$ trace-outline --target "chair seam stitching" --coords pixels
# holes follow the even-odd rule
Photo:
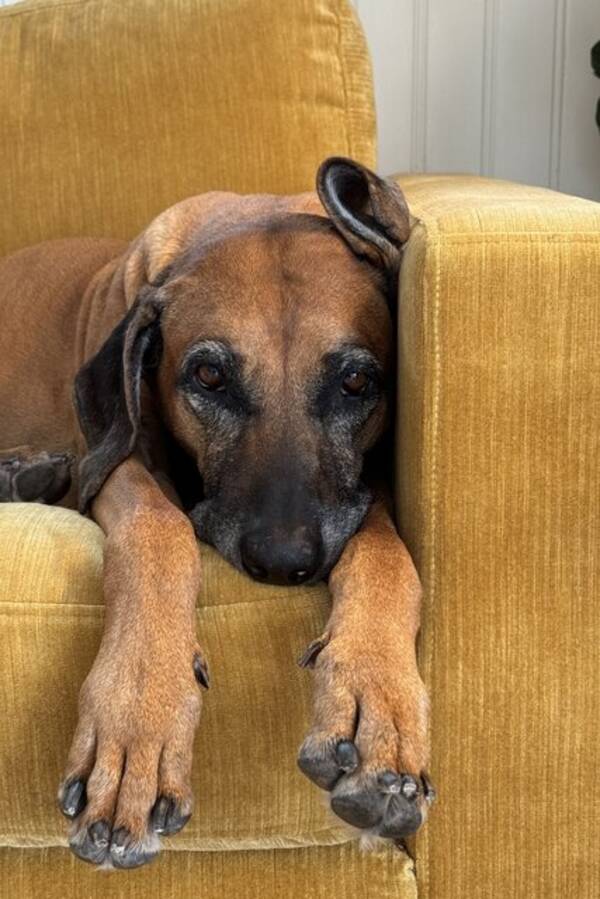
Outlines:
[[[350,135],[350,113],[348,92],[347,85],[347,77],[343,47],[343,26],[339,2],[336,5],[335,14],[338,37],[337,46],[340,71],[345,114],[344,119],[346,146],[346,152],[349,157],[353,156]]]
[[[57,3],[49,3],[32,8],[26,9],[16,9],[10,12],[3,12],[0,16],[0,23],[3,19],[18,18],[29,16],[34,16],[39,13],[46,12],[49,10],[53,11],[70,7],[82,6],[91,2],[98,2],[98,0],[65,0],[65,2]],[[11,7],[6,7],[7,11]]]
[[[433,360],[432,385],[432,411],[430,467],[430,531],[431,549],[429,567],[428,623],[430,630],[430,657],[428,666],[431,690],[434,684],[433,671],[436,655],[436,631],[435,620],[436,580],[437,573],[436,558],[438,479],[438,454],[439,412],[441,400],[441,345],[439,331],[439,325],[441,294],[441,271],[439,234],[434,242],[428,236],[426,249],[434,252],[434,272],[432,318]],[[427,895],[431,896],[430,867],[431,842],[427,831],[425,859],[425,883]],[[432,717],[430,715],[430,744],[431,746]]]
[[[491,231],[476,233],[468,233],[459,231],[453,232],[443,232],[438,229],[438,244],[451,241],[458,243],[490,243],[490,238],[509,238],[510,242],[531,243],[533,238],[541,242],[557,244],[588,243],[600,242],[600,230],[573,233],[567,232],[525,231],[520,232],[508,231]],[[437,228],[438,224],[437,220],[432,220],[428,223],[426,219],[419,217],[419,221],[426,226],[432,224]],[[508,243],[509,241],[498,241],[496,243]]]

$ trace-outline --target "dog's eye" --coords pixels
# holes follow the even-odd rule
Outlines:
[[[369,375],[363,370],[354,370],[349,372],[344,376],[341,387],[341,391],[344,395],[356,397],[364,393],[369,383]]]
[[[225,389],[225,378],[223,372],[216,366],[209,364],[201,364],[196,370],[195,374],[196,378],[204,389],[211,391],[220,391]]]

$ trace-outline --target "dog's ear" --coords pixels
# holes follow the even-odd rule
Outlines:
[[[337,228],[354,252],[395,273],[399,269],[403,247],[411,232],[411,217],[403,193],[393,181],[381,178],[365,167],[350,159],[339,157],[330,157],[322,163],[317,174],[317,190],[320,200]]]
[[[154,297],[153,291],[146,287],[97,353],[81,368],[75,379],[74,401],[82,432],[87,442],[88,453],[81,462],[79,473],[79,508],[84,513],[111,472],[132,453],[138,440],[140,428],[140,397],[143,374],[148,364],[156,364],[161,342],[159,322],[161,307]]]
[[[96,308],[122,308],[128,311],[101,348],[82,367],[75,379],[74,402],[88,450],[79,467],[79,508],[85,511],[112,471],[140,445],[141,387],[145,370],[156,365],[162,346],[160,315],[169,291],[161,291],[176,274],[177,266],[201,220],[204,201],[202,197],[195,197],[181,202],[163,212],[135,239],[115,265],[101,270],[90,288]]]

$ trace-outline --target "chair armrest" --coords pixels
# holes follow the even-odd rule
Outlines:
[[[597,655],[600,636],[600,204],[537,188],[464,176],[397,177],[418,220],[405,253],[400,286],[397,460],[397,511],[400,531],[415,559],[425,586],[424,626],[421,637],[421,663],[432,698],[433,777],[441,796],[419,843],[420,897],[478,896],[487,884],[495,895],[595,895],[600,889],[598,868],[588,863],[594,855],[600,804],[588,791],[600,763],[600,668]]]

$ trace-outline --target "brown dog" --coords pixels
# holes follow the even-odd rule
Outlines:
[[[225,558],[257,580],[293,584],[329,578],[334,607],[325,633],[309,647],[302,662],[315,668],[315,723],[299,752],[300,769],[332,795],[331,806],[342,819],[369,832],[397,840],[418,828],[433,794],[426,777],[428,703],[414,658],[420,603],[419,580],[382,499],[366,486],[373,470],[381,472],[381,438],[389,424],[389,393],[393,383],[393,305],[402,249],[410,230],[409,213],[400,189],[350,160],[334,158],[320,166],[316,195],[245,197],[216,192],[186,200],[163,213],[128,247],[112,240],[61,240],[23,250],[0,263],[1,440],[0,499],[76,503],[105,530],[105,629],[97,659],[80,692],[80,715],[58,800],[63,813],[73,820],[70,844],[87,861],[133,868],[157,854],[158,835],[178,832],[190,817],[192,745],[202,703],[197,683],[208,686],[208,672],[194,632],[194,609],[201,575],[196,537],[213,544]]]

